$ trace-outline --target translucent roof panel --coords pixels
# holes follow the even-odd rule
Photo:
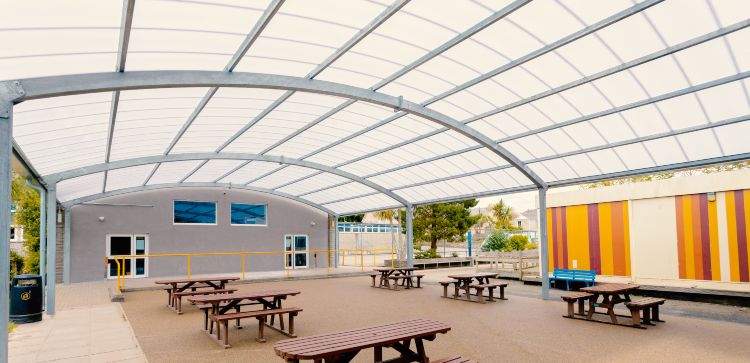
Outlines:
[[[164,153],[172,140],[193,110],[195,103],[207,90],[203,88],[175,88],[173,89],[163,89],[128,91],[121,92],[112,142],[111,160],[120,160]]]
[[[137,187],[143,185],[147,178],[154,169],[154,165],[150,164],[111,170],[106,172],[107,175],[106,180],[105,192],[122,189]]]
[[[126,70],[178,69],[203,70],[222,70],[229,61],[255,23],[261,16],[269,1],[265,0],[235,0],[212,3],[203,2],[139,1],[135,7]]]
[[[467,198],[629,175],[750,158],[745,140],[750,119],[750,3],[730,0],[684,1],[510,1],[366,1],[139,1],[131,13],[120,2],[84,0],[62,4],[31,1],[9,3],[0,15],[0,80],[17,82],[0,84],[0,95],[30,85],[14,107],[14,141],[19,153],[46,181],[59,183],[58,192],[67,199],[153,184],[205,183],[246,185],[286,193],[340,213]],[[46,91],[53,79],[31,81],[24,78],[97,73],[121,90],[34,100],[33,93]],[[243,71],[274,84],[271,89],[233,88],[211,77],[249,77]],[[117,83],[136,71],[153,71],[154,84]],[[91,175],[85,174],[114,162],[119,169]],[[89,78],[70,76],[84,94]]]

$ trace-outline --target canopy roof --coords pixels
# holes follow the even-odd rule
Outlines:
[[[293,0],[147,1],[24,1],[6,2],[0,20],[0,86],[14,102],[13,129],[16,150],[49,185],[55,184],[59,201],[69,205],[124,192],[179,186],[230,186],[272,193],[314,205],[334,215],[506,193],[750,158],[750,81],[750,4],[744,0],[598,1],[573,0],[503,1],[319,1]]]

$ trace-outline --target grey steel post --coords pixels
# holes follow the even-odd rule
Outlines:
[[[337,268],[339,267],[339,258],[340,260],[339,252],[340,248],[339,243],[339,234],[338,225],[339,215],[334,215],[334,221],[335,219],[334,227],[335,225],[334,234],[334,241],[335,255],[334,253],[335,260],[334,267]]]
[[[71,248],[70,244],[71,232],[71,213],[70,208],[65,208],[64,213],[64,250],[63,248],[64,255],[63,278],[64,284],[70,284],[70,260]]]
[[[48,315],[55,315],[55,309],[56,263],[56,234],[57,212],[56,189],[56,185],[50,185],[47,194],[47,250],[47,284],[46,299],[47,303],[46,310]]]
[[[12,103],[0,100],[5,103],[0,105],[0,229],[2,233],[0,239],[0,322],[0,361],[8,361],[8,344],[9,302],[10,243],[11,201],[11,189],[12,177],[11,166],[12,144]]]
[[[39,273],[42,277],[42,286],[45,286],[46,276],[45,272],[46,260],[46,195],[46,189],[42,186],[37,186],[27,181],[27,185],[36,190],[39,194],[40,207],[39,238]]]
[[[406,206],[406,229],[407,247],[406,245],[407,253],[407,267],[413,267],[414,262],[413,259],[413,252],[414,248],[413,241],[413,215],[414,207],[410,204]]]
[[[542,284],[542,299],[549,299],[549,282],[548,275],[549,277],[548,264],[547,222],[546,203],[546,188],[540,188],[539,191],[539,232],[540,238],[539,242],[540,246],[540,258],[541,262],[540,271],[540,276]]]

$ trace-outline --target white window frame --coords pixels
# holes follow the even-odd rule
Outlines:
[[[230,225],[233,226],[239,226],[260,227],[268,227],[269,223],[268,210],[268,204],[250,203],[234,202],[230,202],[229,211],[229,217]],[[232,223],[232,205],[234,204],[253,205],[261,205],[264,207],[265,211],[265,217],[266,223],[264,224],[238,224]]]
[[[219,222],[218,213],[218,202],[216,201],[187,200],[181,199],[174,199],[172,205],[172,225],[177,226],[217,226]],[[190,202],[209,203],[213,203],[215,207],[214,213],[215,213],[215,223],[181,223],[175,222],[175,202]]]
[[[149,239],[149,235],[144,233],[134,234],[120,234],[114,233],[105,235],[105,247],[107,260],[112,259],[110,239],[112,237],[130,237],[131,241],[131,253],[135,253],[136,241],[136,237],[145,237],[145,254],[148,255],[150,247]],[[131,268],[130,274],[123,276],[126,278],[145,278],[149,276],[149,257],[137,257],[135,258],[127,258],[130,260]],[[142,258],[145,260],[144,269],[144,275],[135,275],[135,259]],[[110,267],[107,263],[106,271],[107,279],[116,279],[118,276],[110,276]]]

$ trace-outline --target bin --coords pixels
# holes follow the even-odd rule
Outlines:
[[[24,274],[14,276],[11,282],[10,293],[9,320],[18,323],[28,323],[42,320],[43,302],[43,292],[42,279],[41,275]]]

